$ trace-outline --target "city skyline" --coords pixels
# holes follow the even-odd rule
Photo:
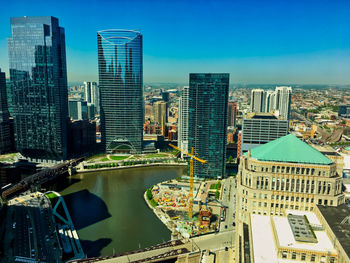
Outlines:
[[[275,1],[262,2],[254,1],[248,5],[240,1],[200,2],[177,1],[173,3],[164,3],[157,1],[146,3],[142,1],[105,3],[108,5],[99,5],[97,1],[90,1],[84,6],[79,2],[69,3],[70,8],[66,9],[68,2],[55,3],[36,1],[41,5],[40,12],[24,0],[7,4],[7,15],[0,18],[0,29],[3,33],[0,38],[0,55],[1,67],[8,77],[8,51],[5,44],[10,34],[8,26],[10,17],[51,15],[59,18],[66,30],[68,82],[83,81],[97,81],[97,55],[95,35],[97,31],[108,28],[136,29],[144,35],[144,82],[155,82],[185,83],[189,72],[229,72],[231,76],[230,82],[241,84],[270,83],[281,84],[350,84],[350,70],[348,66],[350,61],[349,35],[345,33],[350,22],[347,15],[350,5],[341,1],[325,1],[321,2],[311,1],[304,3],[298,1],[286,4]],[[202,15],[210,10],[210,19],[203,19]],[[118,11],[118,16],[114,15],[114,10]]]

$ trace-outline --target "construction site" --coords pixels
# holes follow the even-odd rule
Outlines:
[[[222,205],[219,200],[215,197],[216,192],[221,193],[221,183],[215,180],[199,182],[197,181],[193,183],[193,197],[192,217],[190,217],[189,210],[190,210],[189,201],[190,196],[189,191],[189,182],[185,180],[178,181],[176,180],[172,180],[155,185],[151,190],[152,197],[149,201],[152,205],[155,212],[172,232],[174,238],[189,238],[189,237],[217,231],[219,227],[220,219],[222,219]],[[219,185],[220,189],[216,189]]]

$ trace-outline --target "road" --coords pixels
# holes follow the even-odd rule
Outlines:
[[[224,180],[223,181],[223,185],[222,202],[221,200],[222,205],[226,206],[226,213],[225,220],[220,222],[220,232],[225,231],[231,230],[235,230],[235,212],[236,198],[235,200],[236,192],[236,181],[234,177],[230,177]]]

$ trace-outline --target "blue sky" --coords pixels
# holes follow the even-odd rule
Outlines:
[[[42,16],[51,15],[59,18],[60,24],[66,31],[68,81],[97,80],[97,48],[96,31],[110,28],[139,29],[143,35],[144,59],[144,82],[188,82],[188,72],[227,72],[231,74],[231,83],[253,83],[350,84],[350,1],[346,0],[262,1],[253,0],[229,1],[208,1],[146,0],[142,1],[124,0],[46,1],[13,0],[9,1],[1,0],[3,8],[0,17],[0,68],[8,72],[7,38],[10,34],[10,16]]]

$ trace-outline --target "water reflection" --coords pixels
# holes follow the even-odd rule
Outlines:
[[[109,255],[120,253],[157,244],[170,239],[170,231],[162,224],[145,203],[143,199],[143,195],[147,188],[161,181],[169,180],[177,177],[185,173],[184,168],[158,168],[151,167],[147,168],[135,168],[128,170],[119,170],[82,174],[76,174],[68,180],[62,181],[56,186],[64,197],[72,218],[81,240],[84,251],[89,257]]]

